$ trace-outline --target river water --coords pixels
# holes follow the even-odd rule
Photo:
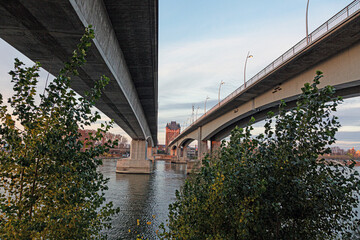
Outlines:
[[[181,187],[185,180],[186,176],[186,164],[173,164],[162,161],[155,162],[155,169],[154,173],[150,175],[126,174],[116,174],[116,160],[109,159],[103,161],[103,165],[99,169],[105,176],[110,179],[108,185],[109,189],[106,193],[106,197],[107,201],[112,201],[115,207],[120,207],[120,211],[119,215],[115,216],[112,222],[112,228],[105,232],[110,240],[127,239],[136,239],[138,234],[146,239],[156,239],[156,232],[159,228],[159,224],[166,221],[168,213],[168,208],[169,204],[175,201],[175,191]],[[360,166],[356,169],[360,172]],[[139,219],[139,226],[137,221]],[[149,226],[147,222],[151,223]]]
[[[168,208],[169,204],[175,201],[175,191],[181,187],[185,180],[186,176],[186,164],[173,164],[162,161],[155,162],[155,169],[154,173],[150,175],[140,174],[116,174],[116,160],[111,159],[107,160],[103,160],[103,165],[99,167],[99,171],[103,173],[105,177],[110,179],[108,185],[109,189],[106,193],[106,197],[107,201],[112,201],[115,207],[120,207],[120,213],[112,220],[112,228],[105,232],[110,240],[127,239],[135,239],[138,234],[150,239],[156,239],[156,232],[159,228],[159,224],[166,221],[168,213]],[[139,226],[137,221],[139,218]]]

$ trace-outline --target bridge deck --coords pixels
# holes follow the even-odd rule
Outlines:
[[[118,1],[106,0],[102,1],[96,0],[91,1],[83,0],[13,0],[0,2],[0,37],[32,60],[41,62],[44,69],[55,75],[63,64],[71,55],[84,31],[84,27],[88,24],[94,25],[95,31],[94,45],[89,52],[86,65],[79,72],[81,77],[73,79],[72,88],[81,95],[92,86],[94,81],[102,75],[107,75],[112,80],[106,88],[102,97],[96,106],[105,114],[112,119],[134,139],[145,139],[149,134],[156,144],[157,138],[157,97],[157,67],[158,5],[158,0],[128,0]]]

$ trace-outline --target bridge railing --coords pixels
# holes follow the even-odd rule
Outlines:
[[[250,79],[244,84],[231,93],[221,101],[217,104],[211,108],[204,114],[199,118],[182,131],[185,131],[197,122],[204,118],[209,114],[217,109],[237,96],[241,92],[245,90],[256,82],[260,79],[276,70],[280,66],[286,62],[292,57],[299,53],[309,45],[324,35],[337,26],[345,21],[360,10],[360,0],[355,0],[323,24],[308,35],[308,40],[307,42],[306,37],[299,42],[283,54]]]

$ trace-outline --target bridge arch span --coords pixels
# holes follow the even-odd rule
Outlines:
[[[330,85],[335,87],[337,95],[343,96],[345,98],[360,96],[360,41],[355,44],[314,65],[302,72],[296,75],[283,80],[283,82],[265,91],[256,94],[255,90],[250,89],[248,95],[253,94],[252,98],[246,97],[246,93],[234,100],[234,103],[238,102],[238,104],[233,104],[231,108],[226,112],[202,126],[202,140],[219,139],[230,134],[231,130],[236,126],[245,126],[253,115],[257,121],[265,119],[267,112],[272,111],[276,113],[278,110],[278,105],[282,99],[287,103],[289,108],[293,106],[301,93],[301,89],[305,83],[311,83],[318,70],[323,72],[324,77],[320,79],[320,88]],[[253,88],[262,88],[258,85],[253,86]]]
[[[283,100],[286,104],[286,109],[290,109],[296,106],[296,102],[300,95],[300,93],[293,96],[267,103],[261,106],[257,106],[255,107],[248,104],[243,105],[234,109],[232,113],[240,112],[239,116],[234,113],[232,117],[228,116],[223,116],[228,119],[223,119],[217,122],[221,123],[214,123],[203,127],[203,140],[219,141],[230,135],[232,130],[237,126],[241,127],[245,127],[250,121],[251,117],[255,117],[255,122],[261,121],[267,118],[267,114],[271,111],[278,115],[280,101]],[[336,95],[345,98],[349,98],[356,97],[360,96],[360,79],[352,81],[342,84],[334,85],[336,91]],[[323,88],[324,87],[327,81],[329,81],[329,77],[326,73],[320,82],[326,82],[321,84]],[[286,93],[290,91],[289,89],[285,89]],[[257,99],[252,99],[253,103]],[[315,77],[315,71],[314,74]]]
[[[294,76],[290,77],[274,87],[264,91],[260,85],[261,83],[249,87],[248,91],[237,97],[228,106],[221,108],[215,116],[206,121],[196,123],[189,129],[185,129],[185,134],[178,137],[174,142],[181,143],[188,138],[198,139],[202,141],[218,141],[229,135],[235,126],[245,126],[249,121],[252,116],[258,121],[265,119],[268,112],[272,111],[277,114],[279,102],[283,99],[287,104],[289,109],[295,105],[296,101],[301,93],[301,89],[305,83],[311,83],[316,74],[316,71],[321,70],[324,76],[320,81],[320,88],[330,85],[334,86],[336,90],[336,94],[348,98],[360,96],[360,41],[323,61]]]
[[[190,138],[186,138],[184,139],[180,142],[179,147],[188,147],[190,143],[191,143],[197,139]]]

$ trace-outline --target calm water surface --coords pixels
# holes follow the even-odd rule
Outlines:
[[[119,215],[115,216],[112,223],[112,229],[106,231],[110,240],[121,239],[136,239],[137,234],[141,234],[145,238],[156,239],[156,231],[161,223],[166,221],[168,213],[168,208],[169,204],[175,201],[175,191],[181,187],[186,177],[186,164],[173,164],[162,161],[155,162],[155,169],[154,173],[150,175],[134,174],[116,174],[116,160],[104,160],[102,165],[99,169],[105,177],[110,178],[108,185],[109,189],[106,193],[106,197],[107,201],[112,201],[115,207],[120,207],[120,211]],[[140,219],[140,226],[137,225],[137,219]],[[146,222],[151,222],[151,225],[147,225]]]
[[[150,239],[156,239],[156,231],[161,223],[166,221],[168,213],[168,206],[175,201],[175,191],[181,187],[186,177],[186,164],[173,164],[158,160],[155,164],[155,170],[153,174],[149,175],[127,174],[115,174],[116,164],[116,160],[104,160],[104,164],[99,169],[106,177],[110,178],[108,185],[109,189],[106,193],[107,201],[112,201],[115,207],[120,207],[120,214],[113,218],[112,229],[105,232],[108,236],[110,240],[124,239],[135,239],[138,234]],[[137,219],[140,219],[140,226],[137,225]],[[151,225],[147,225],[146,222],[151,222]],[[360,166],[356,169],[360,172]]]

